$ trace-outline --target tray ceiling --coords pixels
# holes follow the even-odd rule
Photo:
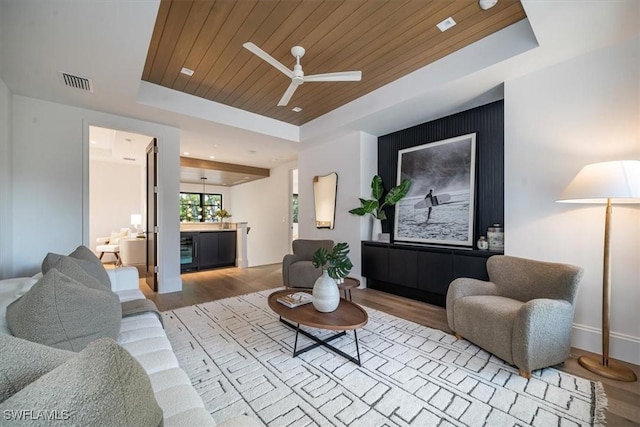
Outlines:
[[[514,23],[526,17],[519,0],[500,0],[494,8],[482,11],[476,1],[382,0],[282,0],[162,0],[159,9],[143,73],[143,80],[169,88],[296,125],[301,125],[316,118]],[[296,62],[290,52],[291,46],[300,45],[307,50],[301,62],[306,75],[361,69],[363,77],[361,82],[309,82],[299,87],[287,107],[278,107],[277,103],[290,83],[289,78],[242,47],[246,41],[251,41],[291,69]],[[439,31],[435,24],[451,16],[458,24],[444,32]],[[183,66],[195,71],[192,77],[179,73]],[[301,112],[292,112],[293,106],[302,108]]]

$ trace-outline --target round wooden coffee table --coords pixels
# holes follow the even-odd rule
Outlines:
[[[280,316],[280,321],[289,327],[296,330],[296,337],[293,350],[293,357],[318,347],[323,346],[353,362],[360,365],[360,355],[356,329],[362,328],[368,321],[368,316],[365,310],[357,304],[341,298],[338,308],[334,312],[324,313],[317,311],[311,303],[294,308],[290,308],[276,301],[281,296],[300,292],[311,293],[311,291],[296,289],[289,289],[273,292],[268,298],[268,305],[274,312]],[[333,340],[345,335],[347,330],[353,330],[356,347],[357,359],[330,344]],[[319,329],[341,331],[325,339],[321,339],[300,328],[301,325]],[[298,334],[302,334],[316,343],[299,350],[297,348]]]

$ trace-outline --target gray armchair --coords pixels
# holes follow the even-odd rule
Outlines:
[[[282,264],[282,274],[284,286],[288,287],[305,288],[312,288],[316,280],[322,273],[322,269],[314,267],[312,263],[313,255],[318,248],[323,247],[330,251],[334,245],[333,240],[307,240],[299,239],[292,242],[293,254],[288,254],[284,256]]]
[[[521,377],[530,378],[531,371],[561,363],[569,356],[575,301],[582,272],[581,268],[571,265],[538,261],[508,256],[497,255],[489,258],[486,264],[490,282],[460,277],[451,283],[447,293],[446,308],[448,323],[458,339],[462,337],[511,364],[518,366]]]

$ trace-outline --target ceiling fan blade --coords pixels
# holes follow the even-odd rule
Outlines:
[[[300,84],[295,82],[296,81],[292,81],[280,100],[277,105],[280,106],[286,106],[289,102],[290,100],[297,88]]]
[[[345,72],[339,72],[320,74],[304,76],[304,82],[313,82],[336,81],[360,81],[362,77],[362,71],[347,71]]]
[[[294,77],[293,71],[290,70],[274,58],[257,46],[251,42],[247,42],[243,44],[243,47],[250,51],[279,70],[290,78]]]

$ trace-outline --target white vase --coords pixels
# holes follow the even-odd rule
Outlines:
[[[382,232],[382,229],[381,220],[376,218],[373,218],[372,228],[371,239],[373,241],[377,241],[379,240],[379,236]]]
[[[313,297],[312,303],[316,310],[327,313],[336,310],[340,301],[340,294],[335,280],[329,276],[327,271],[325,269],[322,275],[315,281],[312,293]]]

